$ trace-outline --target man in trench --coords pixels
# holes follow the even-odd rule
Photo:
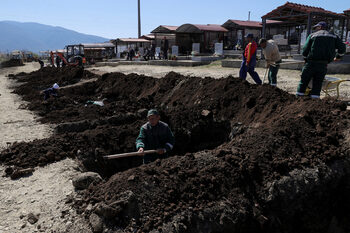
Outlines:
[[[278,47],[276,43],[272,40],[267,40],[264,38],[259,39],[259,44],[261,47],[266,60],[266,68],[269,69],[268,74],[268,80],[270,85],[273,86],[277,86],[277,75],[280,65],[281,61],[282,62]]]
[[[140,132],[136,140],[136,148],[138,152],[142,153],[146,150],[157,150],[157,154],[145,154],[143,158],[144,165],[145,164],[149,163],[161,158],[166,158],[169,156],[168,154],[173,148],[175,141],[174,136],[168,125],[160,120],[160,115],[156,109],[150,109],[147,114],[148,122],[141,127]]]
[[[327,26],[326,22],[320,22],[314,26],[317,31],[309,35],[303,48],[303,52],[302,53],[304,57],[305,63],[302,70],[301,79],[297,91],[296,96],[304,96],[309,83],[312,78],[313,82],[312,80],[311,98],[320,98],[320,94],[322,87],[323,81],[327,72],[327,66],[330,62],[339,60],[345,53],[346,49],[345,45],[339,37],[327,31]]]
[[[46,100],[50,98],[50,96],[58,97],[56,96],[58,96],[58,92],[59,86],[56,82],[51,88],[48,88],[43,91],[44,96],[44,100]]]

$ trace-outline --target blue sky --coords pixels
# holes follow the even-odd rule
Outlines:
[[[73,1],[69,0],[60,0],[56,1],[46,0],[0,0],[0,21],[5,20],[11,20],[23,22],[35,22],[55,26],[60,26],[80,32],[110,38],[137,37],[137,0],[77,0]],[[277,1],[270,1],[254,0],[246,1],[220,0],[178,0],[174,1],[166,0],[141,0],[142,34],[147,34],[159,25],[180,25],[185,23],[206,24],[222,24],[228,19],[232,19],[247,20],[249,10],[251,13],[251,20],[260,21],[263,15],[279,6],[284,4],[287,0]],[[334,12],[341,13],[345,10],[350,8],[349,0],[343,0],[323,1],[311,0],[303,1],[291,0],[291,2],[321,7]]]

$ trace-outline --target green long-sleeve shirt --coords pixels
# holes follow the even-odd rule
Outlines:
[[[321,63],[327,64],[333,61],[336,56],[340,57],[344,55],[346,51],[346,47],[339,37],[333,34],[332,34],[325,30],[320,30],[316,32],[309,35],[303,48],[303,55],[308,62],[312,62]]]
[[[173,149],[173,148],[175,141],[174,135],[167,124],[159,120],[158,124],[152,127],[150,123],[146,123],[141,127],[140,132],[136,140],[136,149],[143,148],[146,150],[154,150],[158,149],[163,148],[168,152]]]

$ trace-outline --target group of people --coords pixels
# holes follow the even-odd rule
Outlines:
[[[159,60],[163,59],[167,61],[170,48],[169,50],[169,42],[167,38],[165,36],[161,42],[160,52],[158,53],[156,52],[156,48],[154,44],[151,44],[150,47],[145,47],[142,54],[141,54],[139,50],[134,49],[133,47],[130,47],[128,50],[126,59],[130,61],[132,61],[135,56],[136,58],[136,54],[139,57],[143,57],[143,59],[147,61],[150,60],[155,60],[156,58],[156,56]]]
[[[340,60],[345,53],[346,47],[339,37],[327,31],[327,24],[322,21],[314,26],[315,32],[309,35],[303,48],[302,56],[303,55],[305,62],[302,70],[301,79],[298,86],[296,94],[298,96],[304,96],[310,81],[312,81],[312,88],[310,94],[311,98],[320,98],[320,95],[323,81],[327,72],[327,66],[330,62]],[[275,86],[277,85],[277,74],[280,66],[281,60],[277,44],[272,40],[267,40],[263,38],[259,40],[259,44],[262,49],[265,58],[268,71],[268,80],[270,85]],[[258,45],[254,40],[253,34],[247,34],[246,37],[247,43],[243,55],[243,59],[240,70],[239,77],[245,80],[247,76],[248,72],[255,82],[259,85],[263,83],[255,69],[256,63],[256,54]]]
[[[143,56],[144,60],[148,61],[149,60],[155,60],[155,53],[156,55],[155,47],[152,43],[150,48],[147,47],[145,48]]]
[[[146,47],[143,52],[143,54],[138,54],[138,56],[142,56],[146,61],[151,60],[155,60],[156,50],[155,52],[155,47],[153,44],[149,47],[151,48]],[[127,55],[127,60],[128,60],[132,61],[133,59],[139,51],[135,51],[134,48],[129,48]]]

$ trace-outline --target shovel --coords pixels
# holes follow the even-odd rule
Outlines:
[[[262,83],[263,85],[266,77],[267,72],[269,68],[266,68],[265,74],[263,79]]]
[[[146,154],[150,154],[157,153],[157,150],[147,150],[143,152],[138,152],[124,153],[111,155],[105,156],[103,156],[103,158],[108,160],[115,159],[123,158],[128,157],[138,156],[142,156]]]

